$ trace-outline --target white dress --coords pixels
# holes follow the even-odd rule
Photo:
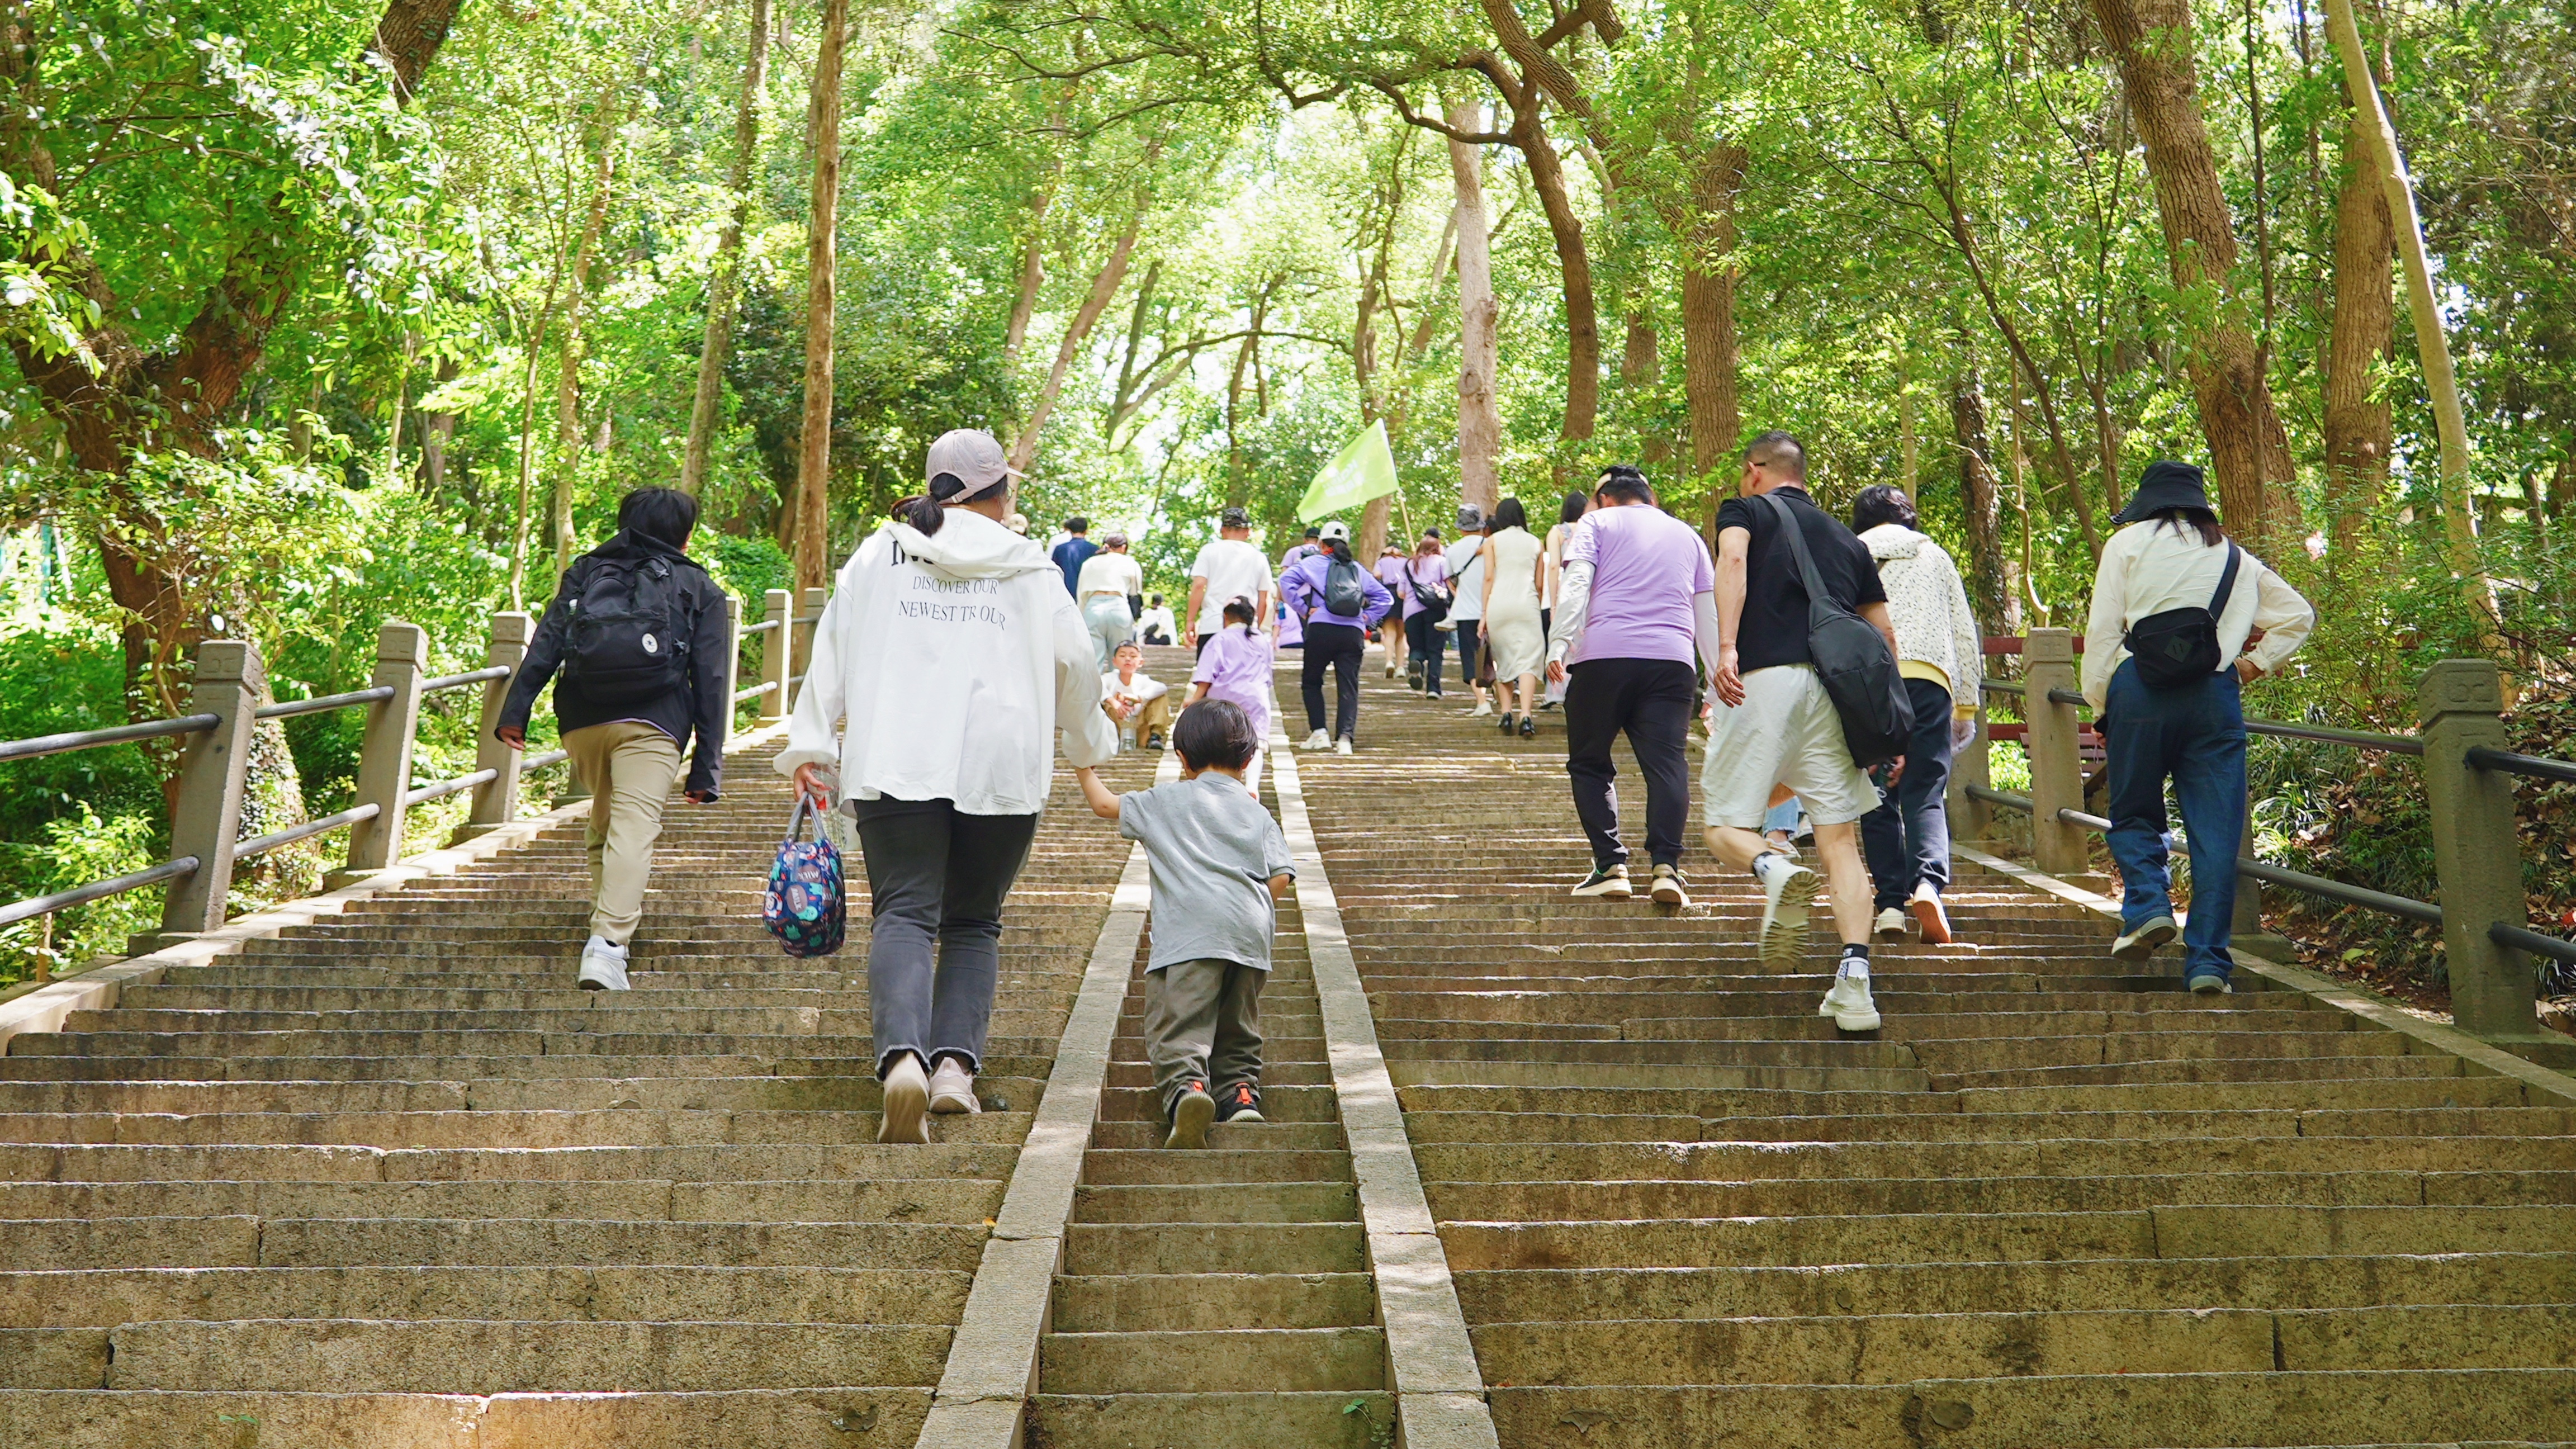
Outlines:
[[[1523,528],[1503,529],[1489,536],[1494,555],[1491,599],[1484,622],[1497,680],[1544,672],[1545,644],[1535,566],[1543,545]]]

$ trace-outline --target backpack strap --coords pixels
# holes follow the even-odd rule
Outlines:
[[[2208,607],[2213,623],[2222,615],[2232,595],[2233,588],[2238,576],[2242,559],[2242,550],[2232,539],[2228,541],[2229,554],[2211,603]]]
[[[1809,546],[1803,536],[1803,527],[1786,501],[1765,493],[1761,500],[1771,505],[1778,523],[1785,531],[1798,562],[1811,608],[1820,602],[1840,611],[1842,607],[1833,598],[1813,559]]]

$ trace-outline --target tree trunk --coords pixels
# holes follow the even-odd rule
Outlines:
[[[2180,290],[2210,294],[2209,320],[2190,341],[2186,364],[2227,522],[2259,548],[2272,528],[2296,529],[2295,498],[2271,485],[2292,479],[2287,446],[2234,275],[2239,257],[2230,212],[2200,106],[2189,0],[2092,0],[2092,9],[2118,66],[2128,102],[2146,149],[2174,282]]]
[[[1008,321],[1002,361],[1006,375],[1015,364],[1023,348],[1045,278],[1043,253],[1044,237],[1043,225],[1062,174],[1064,150],[1060,145],[1050,150],[1048,168],[1030,194],[1027,230],[1014,306]],[[1047,129],[1050,134],[1060,134],[1073,88],[1069,84],[1051,103]]]
[[[2410,181],[2393,130],[2370,69],[2349,0],[2327,0],[2329,31],[2341,59],[2357,131],[2363,143],[2360,159],[2380,182],[2391,232],[2404,265],[2411,319],[2440,442],[2441,491],[2450,564],[2491,633],[2500,622],[2498,603],[2481,561],[2471,489],[2464,413],[2444,324],[2433,293],[2427,251]]]
[[[611,200],[616,139],[615,107],[603,119],[589,207],[565,288],[556,398],[557,432],[548,531],[557,578],[566,570],[578,549],[573,518],[576,488],[581,469],[580,368],[584,358],[584,315],[588,300],[589,277]]]
[[[1381,495],[1368,501],[1364,508],[1362,521],[1356,535],[1354,559],[1373,572],[1387,539],[1393,495]]]
[[[1693,163],[1691,224],[1684,240],[1682,301],[1686,400],[1693,476],[1704,477],[1739,448],[1741,430],[1738,345],[1734,309],[1735,266],[1731,256],[1736,239],[1734,204],[1747,160],[1744,148],[1725,142],[1710,143]],[[1710,515],[1713,523],[1716,491],[1712,489]]]
[[[1568,197],[1563,165],[1540,120],[1541,105],[1536,86],[1528,86],[1526,100],[1515,100],[1511,135],[1528,163],[1530,177],[1548,223],[1559,262],[1566,328],[1567,374],[1564,417],[1559,437],[1569,440],[1590,439],[1596,428],[1601,365],[1599,331],[1592,273],[1581,220]]]
[[[679,489],[695,497],[704,487],[721,400],[723,371],[739,306],[744,235],[751,212],[753,175],[757,155],[762,100],[766,81],[772,0],[750,0],[747,61],[735,128],[735,153],[727,181],[734,201],[718,243],[714,268],[709,281],[708,309]]]
[[[2393,347],[2393,236],[2383,190],[2365,156],[2362,118],[2356,113],[2349,118],[2344,149],[2344,173],[2338,194],[2333,263],[2334,301],[2324,394],[2323,429],[2328,490],[2338,559],[2359,543],[2370,509],[2386,489],[2394,434],[2390,404],[2371,395],[2374,369]]]
[[[2000,520],[2000,479],[1992,458],[1987,408],[1979,380],[1973,369],[1964,369],[1951,379],[1949,404],[1958,466],[1959,489],[1969,551],[1968,590],[1980,622],[2006,633],[2018,633],[2019,614],[2009,581]]]
[[[838,201],[843,56],[847,38],[847,0],[824,0],[820,41],[809,103],[808,144],[812,161],[812,189],[808,241],[809,280],[806,325],[804,391],[799,444],[799,465],[793,513],[795,578],[798,591],[825,586],[830,571],[828,553],[830,434],[833,410]]]
[[[425,413],[421,420],[422,456],[419,476],[422,489],[431,500],[441,500],[447,481],[447,446],[453,440],[459,417],[453,413]],[[460,374],[461,368],[453,358],[441,356],[433,375],[436,383],[442,385],[452,381]]]
[[[1131,216],[1062,339],[1051,370],[1027,421],[1011,446],[1009,466],[1025,473],[1032,464],[1041,433],[1059,399],[1073,363],[1098,320],[1115,297],[1130,264],[1151,199],[1150,187],[1140,180]],[[1141,172],[1148,174],[1160,145],[1149,146]]]
[[[1458,441],[1462,504],[1490,510],[1499,500],[1498,458],[1501,428],[1495,389],[1498,354],[1498,306],[1492,290],[1489,232],[1480,173],[1481,158],[1477,147],[1453,140],[1448,142],[1456,200],[1457,260],[1460,282],[1461,344]],[[1453,102],[1447,109],[1447,123],[1459,132],[1481,129],[1481,108],[1470,102]]]

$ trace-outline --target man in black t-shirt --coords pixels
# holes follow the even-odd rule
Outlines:
[[[1819,1009],[1845,1030],[1874,1030],[1881,1022],[1870,996],[1867,945],[1872,893],[1856,823],[1880,804],[1878,790],[1851,757],[1837,712],[1808,652],[1809,593],[1781,512],[1797,524],[1822,581],[1835,602],[1875,624],[1895,650],[1892,625],[1872,554],[1845,526],[1817,507],[1806,490],[1803,447],[1789,434],[1770,431],[1747,448],[1737,497],[1718,513],[1717,598],[1720,658],[1715,684],[1723,709],[1716,721],[1702,773],[1706,839],[1713,854],[1756,875],[1767,897],[1758,951],[1765,964],[1787,966],[1803,955],[1809,906],[1822,882],[1816,873],[1768,841],[1759,830],[1775,787],[1785,786],[1799,796],[1814,824],[1818,854],[1825,864],[1844,951],[1833,987]]]

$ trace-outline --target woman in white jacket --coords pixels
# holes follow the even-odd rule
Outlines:
[[[2201,468],[2160,460],[2146,467],[2136,493],[2113,521],[2124,525],[2104,546],[2095,581],[2081,676],[2082,691],[2103,723],[2108,753],[2110,849],[2125,883],[2121,933],[2111,949],[2115,959],[2141,961],[2178,933],[2171,905],[2165,786],[2170,779],[2188,837],[2194,889],[2184,939],[2184,980],[2194,993],[2227,993],[2239,850],[2247,824],[2246,736],[2241,686],[2278,670],[2314,628],[2314,610],[2291,586],[2226,537],[2205,494]],[[2136,649],[2145,648],[2155,669],[2142,669]]]
[[[868,970],[874,1053],[884,1095],[880,1142],[927,1142],[926,1111],[977,1112],[972,1080],[985,1050],[998,973],[1001,907],[1026,857],[1051,787],[1058,726],[1069,763],[1092,767],[1115,755],[1117,737],[1103,709],[1092,641],[1044,550],[1006,527],[1012,473],[996,440],[980,430],[945,433],[927,452],[928,495],[904,500],[843,567],[816,631],[812,657],[776,767],[821,802],[837,787],[857,825],[874,915]],[[835,748],[833,725],[846,714],[846,730]]]
[[[1881,805],[1861,821],[1861,832],[1876,895],[1876,935],[1901,940],[1906,913],[1912,913],[1927,944],[1948,944],[1953,938],[1941,897],[1951,880],[1950,835],[1946,812],[1946,788],[1963,721],[1972,728],[1982,683],[1982,635],[1953,560],[1939,544],[1916,529],[1917,510],[1902,489],[1881,485],[1863,489],[1853,504],[1852,527],[1876,559],[1899,649],[1899,667],[1916,721],[1898,780],[1884,791]]]

